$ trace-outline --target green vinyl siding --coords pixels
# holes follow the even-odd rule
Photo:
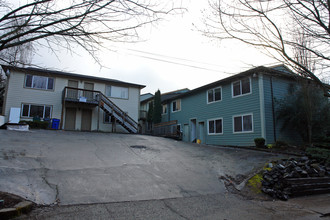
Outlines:
[[[301,143],[301,139],[297,133],[294,130],[287,128],[283,130],[281,120],[276,117],[276,110],[281,99],[288,95],[290,87],[296,84],[296,81],[283,78],[266,76],[264,78],[264,87],[265,107],[265,111],[266,131],[266,139],[267,143],[275,143],[274,132],[274,123],[272,105],[272,89],[273,93],[274,102],[273,100],[274,107],[276,130],[276,140],[285,141],[289,143]],[[271,86],[272,83],[272,88]]]
[[[251,94],[233,98],[232,95],[232,86],[230,82],[222,85],[216,85],[222,87],[222,101],[207,104],[207,90],[206,90],[187,96],[181,97],[181,111],[177,112],[170,112],[170,120],[178,120],[178,124],[189,124],[189,134],[191,127],[191,119],[196,119],[197,122],[196,133],[199,139],[200,122],[204,122],[204,138],[206,144],[219,145],[229,145],[250,146],[254,145],[254,138],[261,136],[260,107],[258,81],[258,77],[251,77]],[[247,114],[253,114],[253,132],[245,133],[233,133],[233,116],[240,115],[244,115]],[[219,135],[207,135],[207,124],[209,119],[213,119],[216,118],[223,118],[223,134]],[[184,139],[190,140],[190,137]]]

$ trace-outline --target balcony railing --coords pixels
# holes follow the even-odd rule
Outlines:
[[[97,105],[99,102],[100,93],[99,91],[83,89],[70,87],[65,87],[65,89],[63,91],[63,97],[65,101],[74,102],[78,102],[82,103],[93,104]]]

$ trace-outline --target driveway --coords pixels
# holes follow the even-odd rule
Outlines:
[[[145,200],[187,197],[220,193],[224,194],[227,190],[219,176],[229,175],[236,179],[242,175],[247,176],[262,166],[268,161],[279,157],[277,155],[261,152],[229,148],[198,145],[157,137],[138,135],[103,133],[38,130],[23,132],[0,130],[0,191],[10,192],[21,196],[39,204],[59,204],[63,205]]]

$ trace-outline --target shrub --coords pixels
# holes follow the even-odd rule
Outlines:
[[[324,162],[326,165],[330,165],[330,150],[328,149],[316,147],[310,147],[306,149],[306,154],[313,158],[314,159]]]
[[[278,148],[284,148],[288,147],[288,145],[285,141],[277,140],[275,143],[275,147]]]
[[[265,145],[265,139],[263,138],[255,138],[254,140],[256,147],[261,148],[263,148]]]
[[[30,128],[35,129],[45,129],[49,128],[49,122],[47,121],[20,121],[20,123],[24,123],[29,125]]]

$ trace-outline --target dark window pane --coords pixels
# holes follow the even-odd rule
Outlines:
[[[242,130],[242,118],[240,115],[239,117],[235,117],[234,120],[234,131],[237,132],[241,132]]]
[[[222,89],[218,88],[214,90],[215,94],[215,101],[217,101],[221,100],[221,90]]]
[[[174,108],[172,110],[173,112],[177,110],[177,105],[176,101],[174,101],[172,107]]]
[[[214,133],[214,121],[209,121],[209,132],[210,134]]]
[[[45,113],[44,118],[51,118],[51,107],[50,106],[46,106],[45,109]]]
[[[252,116],[250,115],[246,115],[248,116],[243,116],[243,130],[246,131],[252,131]]]
[[[48,85],[47,89],[50,90],[52,90],[54,87],[54,79],[52,78],[48,78]]]
[[[29,117],[29,105],[23,104],[25,105],[23,105],[22,116]]]
[[[208,90],[208,102],[213,102],[214,101],[213,94],[213,90]]]
[[[250,80],[249,79],[246,79],[242,80],[242,94],[250,93]]]
[[[240,95],[241,94],[240,87],[240,81],[233,83],[233,92],[234,96]]]
[[[43,118],[43,112],[44,108],[43,106],[31,105],[30,110],[30,117],[36,117]]]
[[[29,88],[33,87],[32,86],[32,77],[33,79],[32,75],[26,75],[26,79],[25,86]]]
[[[215,121],[216,123],[216,133],[222,133],[222,120],[220,119]]]
[[[110,123],[111,122],[111,118],[110,114],[106,113],[104,115],[104,122],[106,123]]]

